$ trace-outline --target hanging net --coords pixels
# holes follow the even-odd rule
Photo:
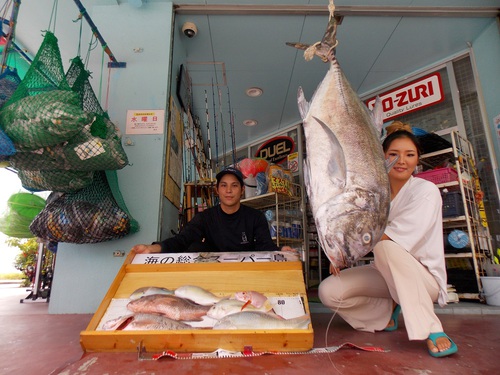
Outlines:
[[[47,31],[43,41],[29,69],[13,94],[0,111],[0,126],[13,142],[18,152],[27,152],[33,156],[34,161],[39,154],[44,152],[44,147],[53,147],[57,149],[60,145],[81,134],[84,127],[92,124],[93,116],[81,109],[79,95],[72,91],[65,77],[59,49],[57,39],[51,32]],[[65,170],[51,164],[50,168],[33,170],[16,167],[23,185],[31,191],[44,190],[71,191],[83,187],[83,181],[89,183],[92,179],[92,172],[74,171]]]
[[[0,112],[0,123],[7,134],[14,142],[19,149],[32,150],[47,146],[52,146],[67,140],[78,133],[83,126],[92,123],[92,117],[80,108],[78,95],[71,90],[65,78],[59,50],[56,37],[52,33],[47,31],[41,46],[26,75]]]
[[[94,174],[94,178],[91,184],[75,193],[51,193],[48,199],[48,203],[31,224],[30,229],[36,236],[44,240],[54,242],[64,242],[81,244],[102,242],[120,238],[131,232],[130,216],[117,205],[108,183],[105,172],[99,171]]]
[[[85,187],[92,182],[93,178],[94,172],[80,171],[45,170],[37,170],[33,171],[25,170],[18,170],[18,176],[21,181],[23,188],[32,192],[48,191],[69,192],[74,192]]]
[[[94,122],[84,126],[79,133],[66,142],[53,146],[41,148],[30,152],[19,152],[10,159],[11,165],[17,169],[34,171],[39,170],[51,170],[55,169],[81,171],[112,170],[121,169],[128,164],[128,159],[121,143],[121,136],[119,131],[111,121],[100,105],[88,79],[91,74],[85,69],[80,57],[75,57],[66,75],[67,81],[77,95],[79,107],[86,113],[92,116]]]

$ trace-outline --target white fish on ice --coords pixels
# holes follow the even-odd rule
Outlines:
[[[171,295],[174,294],[174,291],[166,288],[153,286],[149,286],[147,287],[143,287],[139,288],[132,293],[128,299],[135,300],[145,296],[157,294]]]
[[[174,294],[179,297],[183,298],[188,299],[200,305],[210,306],[220,301],[224,297],[219,297],[215,295],[209,291],[197,286],[189,285],[185,285],[175,289]]]
[[[214,325],[213,329],[259,329],[263,330],[276,329],[307,329],[310,323],[310,319],[308,315],[304,315],[296,318],[286,319],[281,318],[273,314],[256,311],[244,311],[241,312],[225,316]]]
[[[219,320],[226,316],[244,311],[259,311],[266,312],[270,310],[265,306],[258,308],[254,306],[243,301],[238,300],[234,299],[223,299],[215,304],[208,310],[207,315],[208,317]]]

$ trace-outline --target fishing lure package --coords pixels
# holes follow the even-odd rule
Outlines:
[[[293,194],[291,185],[293,181],[293,175],[289,169],[285,169],[278,165],[272,163],[267,169],[268,192],[274,192],[292,196]]]

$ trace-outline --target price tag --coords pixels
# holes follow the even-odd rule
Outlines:
[[[303,301],[301,297],[298,295],[296,296],[281,296],[269,297],[269,302],[273,305],[273,309],[276,314],[286,319],[294,318],[305,315],[305,311]]]

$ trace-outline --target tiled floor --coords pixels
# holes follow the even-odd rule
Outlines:
[[[498,354],[500,350],[500,307],[493,307],[474,302],[454,304],[438,311],[446,331],[460,347],[456,355],[439,359],[429,356],[424,342],[408,341],[403,321],[401,328],[395,332],[364,333],[355,331],[336,315],[332,320],[332,314],[320,304],[311,304],[312,319],[315,336],[314,347],[319,348],[327,346],[336,347],[348,342],[361,346],[374,346],[383,348],[387,352],[370,352],[349,348],[343,348],[328,354],[304,354],[266,355],[258,357],[184,360],[167,358],[159,361],[139,360],[136,353],[84,353],[80,347],[79,338],[80,332],[85,329],[91,318],[90,314],[77,314],[53,315],[47,313],[48,304],[42,299],[18,302],[29,293],[13,284],[0,284],[0,374],[42,375],[47,374],[82,375],[103,374],[160,374],[164,373],[183,374],[346,374],[399,374],[403,375],[428,374],[499,374]]]

